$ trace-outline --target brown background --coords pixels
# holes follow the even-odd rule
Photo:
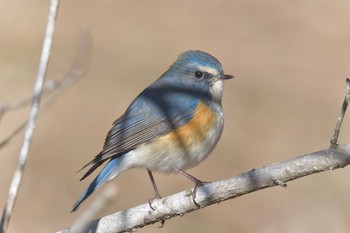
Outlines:
[[[350,76],[350,2],[346,0],[332,1],[319,0],[301,1],[228,1],[126,1],[61,1],[48,79],[62,78],[75,55],[79,30],[85,26],[90,29],[93,39],[93,53],[88,75],[69,90],[56,105],[42,115],[39,120],[20,192],[8,232],[54,232],[72,224],[97,195],[92,196],[75,215],[69,213],[73,203],[91,180],[78,182],[80,175],[75,172],[101,149],[106,132],[114,121],[141,90],[162,74],[181,52],[191,49],[199,49],[215,55],[224,66],[226,73],[233,74],[237,78],[226,83],[223,103],[226,114],[226,126],[221,140],[213,154],[199,166],[189,171],[203,180],[218,180],[249,170],[327,147],[344,94],[346,77]],[[281,232],[350,232],[350,167],[307,177],[289,183],[287,190],[277,187],[257,192],[168,221],[161,230],[155,225],[144,228],[139,232],[241,232],[276,233]],[[48,9],[48,1],[10,1],[0,0],[0,103],[19,100],[31,94],[40,56]],[[144,203],[154,194],[145,170],[133,170],[125,173],[108,185],[119,184],[120,196],[102,215]],[[19,135],[9,145],[0,151],[0,206],[4,205],[23,135]],[[155,174],[162,196],[169,195],[193,186],[183,176]],[[0,139],[9,134],[27,115],[28,109],[7,114],[0,124]],[[350,143],[350,119],[346,116],[339,143]]]

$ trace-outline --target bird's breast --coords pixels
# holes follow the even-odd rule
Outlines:
[[[221,106],[218,106],[213,112],[212,108],[201,102],[199,102],[194,112],[192,119],[185,124],[163,135],[161,135],[142,145],[130,154],[129,158],[132,159],[135,167],[146,167],[152,170],[157,170],[163,172],[172,172],[178,169],[186,169],[195,166],[206,158],[216,145],[222,133],[224,121]]]
[[[194,112],[192,119],[187,123],[176,129],[172,132],[167,135],[164,139],[178,141],[178,143],[183,145],[184,148],[188,148],[194,147],[199,144],[201,144],[205,141],[207,141],[209,136],[210,136],[209,132],[214,128],[218,120],[218,115],[214,112],[207,106],[200,101]]]

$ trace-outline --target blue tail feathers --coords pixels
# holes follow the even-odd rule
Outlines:
[[[122,161],[122,156],[111,159],[107,164],[97,176],[89,186],[80,196],[73,206],[71,212],[72,212],[76,211],[83,202],[100,186],[105,182],[112,173],[117,168],[120,163],[121,159]]]

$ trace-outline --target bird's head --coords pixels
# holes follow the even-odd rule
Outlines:
[[[224,74],[223,68],[220,62],[214,57],[207,53],[200,51],[196,50],[196,51],[191,50],[180,54],[178,58],[169,69],[169,71],[174,81],[181,83],[183,87],[188,89],[193,92],[198,92],[199,95],[203,94],[209,96],[216,101],[221,102],[223,89],[223,81],[234,77],[232,75]]]

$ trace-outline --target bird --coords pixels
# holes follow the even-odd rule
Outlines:
[[[134,168],[146,168],[156,196],[148,202],[153,210],[151,203],[154,199],[161,198],[153,176],[154,171],[164,173],[180,173],[195,183],[192,194],[195,205],[196,189],[206,183],[189,174],[186,170],[197,165],[208,157],[218,143],[224,127],[224,115],[222,106],[223,82],[234,77],[225,73],[221,64],[215,57],[205,52],[197,50],[189,50],[179,55],[177,59],[164,74],[142,91],[132,102],[123,114],[113,124],[106,137],[102,151],[80,170],[90,167],[80,180],[81,181],[90,175],[97,168],[106,162],[105,166],[88,187],[80,196],[72,207],[71,212],[75,212],[87,198],[106,181],[110,181],[125,171]]]

